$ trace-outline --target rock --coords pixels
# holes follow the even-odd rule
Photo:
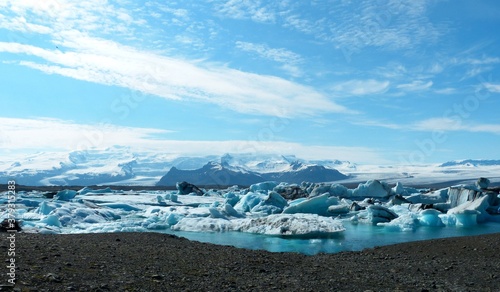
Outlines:
[[[400,205],[406,203],[412,203],[406,199],[401,195],[399,194],[395,194],[397,195],[392,196],[389,202],[392,205]]]
[[[18,220],[12,219],[4,219],[0,224],[0,232],[7,232],[11,230],[21,231],[22,229],[20,225]]]
[[[375,224],[381,222],[389,222],[399,216],[396,213],[389,209],[385,207],[378,205],[372,205],[367,207],[368,215],[366,219],[370,222],[374,223]]]
[[[189,183],[185,181],[180,182],[176,183],[176,187],[180,195],[187,195],[191,193],[196,193],[196,195],[201,196],[205,193],[203,191],[193,184]]]
[[[294,200],[299,198],[303,198],[308,196],[308,194],[304,189],[297,185],[290,185],[282,186],[284,185],[279,185],[274,188],[274,191],[278,193],[287,200]]]
[[[50,282],[60,283],[62,282],[62,278],[58,275],[51,273],[49,273],[44,276],[44,279]]]
[[[357,202],[353,202],[350,207],[350,210],[353,211],[359,211],[365,209],[365,207],[360,206]]]
[[[488,188],[489,184],[490,184],[490,180],[486,178],[485,178],[482,177],[477,180],[476,185],[479,189],[484,189]]]

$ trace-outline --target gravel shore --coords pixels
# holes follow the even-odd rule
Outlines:
[[[370,249],[359,252],[347,252],[309,256],[293,253],[273,253],[265,251],[248,250],[191,241],[171,235],[152,233],[132,233],[49,235],[17,233],[15,241],[16,287],[14,291],[240,291],[449,291],[500,291],[500,233],[480,236],[442,239],[407,243]],[[0,284],[7,284],[9,242],[7,238],[8,234],[3,233],[0,248],[5,260]],[[0,291],[9,291],[13,289],[3,286]]]

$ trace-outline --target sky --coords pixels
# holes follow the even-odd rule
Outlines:
[[[373,1],[325,0],[321,1],[199,0],[186,1],[70,0],[2,0],[0,7],[0,158],[40,152],[63,152],[124,146],[134,150],[195,156],[229,153],[265,153],[292,154],[305,159],[337,159],[366,164],[422,164],[464,159],[499,159],[500,127],[500,3],[494,0],[420,1],[387,0]]]

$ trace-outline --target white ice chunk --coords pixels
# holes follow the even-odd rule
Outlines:
[[[415,194],[405,197],[407,200],[413,204],[421,203],[424,204],[430,204],[443,203],[447,202],[448,198],[448,188],[444,188],[444,189],[437,190],[429,193],[420,194],[420,193]]]
[[[64,191],[59,191],[54,197],[55,200],[68,201],[69,201],[75,197],[77,193],[76,191],[72,190],[62,190]]]
[[[50,204],[46,201],[43,201],[38,207],[36,212],[43,215],[47,215],[53,210],[57,208],[57,207],[55,204],[51,203]]]
[[[232,224],[230,220],[223,219],[217,218],[204,218],[200,217],[194,218],[186,218],[188,217],[182,219],[176,224],[172,226],[171,225],[171,229],[175,231],[181,231],[204,232],[221,232],[230,231],[232,228]]]
[[[137,207],[133,206],[129,204],[123,203],[100,203],[99,206],[106,207],[114,209],[122,209],[129,212],[132,211],[140,211],[141,209]]]
[[[210,217],[212,218],[216,218],[227,219],[217,208],[210,207],[209,209],[210,213]]]
[[[245,216],[241,214],[236,211],[231,205],[226,203],[224,206],[224,210],[227,215],[233,217],[240,218]]]
[[[419,222],[420,221],[416,218],[416,214],[415,214],[408,213],[403,215],[396,218],[389,222],[381,222],[377,223],[377,226],[384,226],[388,228],[389,230],[402,231],[411,231],[415,229]]]
[[[349,213],[350,209],[351,208],[347,205],[332,205],[328,207],[328,213],[334,215],[346,214]]]
[[[47,217],[39,221],[39,223],[43,223],[50,226],[61,227],[62,225],[59,219],[56,215],[48,215]]]
[[[313,214],[317,214],[323,216],[328,216],[329,214],[328,210],[329,206],[334,205],[340,203],[336,197],[329,197],[329,193],[324,194],[316,197],[308,198],[299,202],[300,203],[293,204],[284,209],[283,212],[285,214],[306,213]]]
[[[178,195],[175,193],[169,193],[164,196],[165,199],[175,203],[176,203],[180,202],[178,200]]]
[[[362,222],[375,224],[380,223],[389,222],[394,219],[398,217],[398,215],[393,211],[386,207],[379,205],[370,205],[364,210],[359,212],[359,220]]]
[[[419,214],[418,221],[419,219],[419,224],[423,226],[443,226],[446,224],[444,224],[439,216],[439,215],[443,214],[439,211],[434,209],[428,209],[421,211]]]
[[[449,187],[448,194],[450,206],[452,208],[456,207],[469,201],[473,201],[480,193],[472,187],[470,186],[459,186],[457,187]]]
[[[250,192],[246,194],[235,204],[234,209],[239,212],[241,213],[250,212],[253,207],[254,207],[267,198],[267,194],[252,192]]]
[[[287,205],[287,200],[282,197],[281,195],[276,192],[270,190],[266,198],[265,199],[261,201],[255,206],[251,209],[251,212],[254,213],[277,214],[282,212],[284,207]]]
[[[267,193],[268,191],[272,191],[277,185],[278,187],[278,183],[274,181],[265,181],[267,182],[263,182],[251,185],[250,187],[250,191],[255,192],[262,192]]]
[[[224,195],[225,199],[225,203],[228,204],[229,204],[233,207],[237,204],[240,199],[240,197],[239,195],[234,193],[235,192],[230,191]]]
[[[483,196],[476,199],[472,201],[467,201],[464,203],[449,210],[448,210],[447,214],[454,214],[457,218],[458,223],[464,222],[463,226],[464,225],[471,225],[473,220],[477,220],[477,222],[481,222],[488,221],[489,217],[492,217],[485,210],[490,206],[489,201],[489,196]]]
[[[352,190],[350,190],[344,186],[339,184],[332,184],[330,188],[329,192],[331,196],[336,196],[341,198],[344,197],[348,197],[352,195]]]
[[[352,196],[357,197],[378,197],[378,198],[382,197],[386,197],[390,195],[391,193],[391,189],[388,185],[388,184],[384,182],[380,182],[379,180],[370,180],[363,184],[359,184],[357,188],[355,188],[352,192]]]
[[[275,214],[264,217],[247,219],[235,220],[235,229],[238,231],[270,235],[291,236],[300,236],[304,237],[328,235],[344,231],[345,229],[341,222],[330,217],[325,217],[314,214]]]

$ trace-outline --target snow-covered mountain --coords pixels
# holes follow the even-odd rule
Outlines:
[[[146,152],[134,151],[127,147],[116,146],[107,149],[97,150],[74,151],[65,153],[57,152],[42,152],[30,155],[1,157],[0,162],[0,177],[7,179],[15,179],[18,184],[32,185],[136,185],[153,186],[174,167],[173,171],[200,170],[211,161],[223,168],[219,174],[230,170],[233,174],[246,173],[247,177],[252,173],[266,179],[281,181],[322,181],[321,174],[328,170],[336,170],[349,177],[341,181],[353,183],[374,179],[390,182],[400,181],[408,185],[428,184],[447,181],[474,180],[480,177],[488,177],[494,182],[500,182],[500,160],[464,160],[447,162],[442,164],[385,166],[377,165],[362,165],[340,160],[307,160],[291,155],[284,156],[276,154],[233,154],[187,157],[168,153]],[[296,171],[301,167],[308,167],[308,170]],[[190,179],[179,177],[179,181]]]
[[[230,165],[228,160],[226,159],[228,155],[224,155],[221,160],[221,163],[215,162],[210,162],[201,168],[194,170],[180,170],[174,167],[164,176],[160,180],[157,185],[162,186],[172,186],[181,181],[186,181],[198,185],[224,186],[233,185],[249,185],[264,181],[274,181],[292,183],[301,183],[302,181],[313,182],[330,182],[345,179],[348,177],[334,169],[329,168],[319,165],[305,164],[296,160],[283,166],[282,160],[278,163],[280,170],[271,172],[260,172],[252,171],[240,166]],[[267,160],[264,165],[270,165]],[[265,170],[270,170],[266,166]]]
[[[224,169],[236,172],[276,173],[289,171],[293,162],[310,163],[294,156],[283,156],[272,154],[255,155],[251,154],[227,154],[220,156],[215,155],[192,157],[186,157],[177,155],[151,152],[141,152],[133,151],[127,147],[116,146],[102,150],[95,150],[73,151],[68,153],[52,152],[42,152],[25,156],[4,158],[0,163],[0,177],[15,179],[18,184],[29,185],[102,185],[118,184],[125,185],[154,185],[167,173],[173,168],[184,171],[200,169],[210,162],[215,162],[224,167]],[[344,165],[351,165],[348,161]],[[186,178],[178,180],[189,180]]]
[[[445,167],[464,166],[470,167],[487,166],[500,166],[500,160],[494,160],[474,159],[467,159],[465,160],[449,161],[444,163],[439,166],[441,167]]]

